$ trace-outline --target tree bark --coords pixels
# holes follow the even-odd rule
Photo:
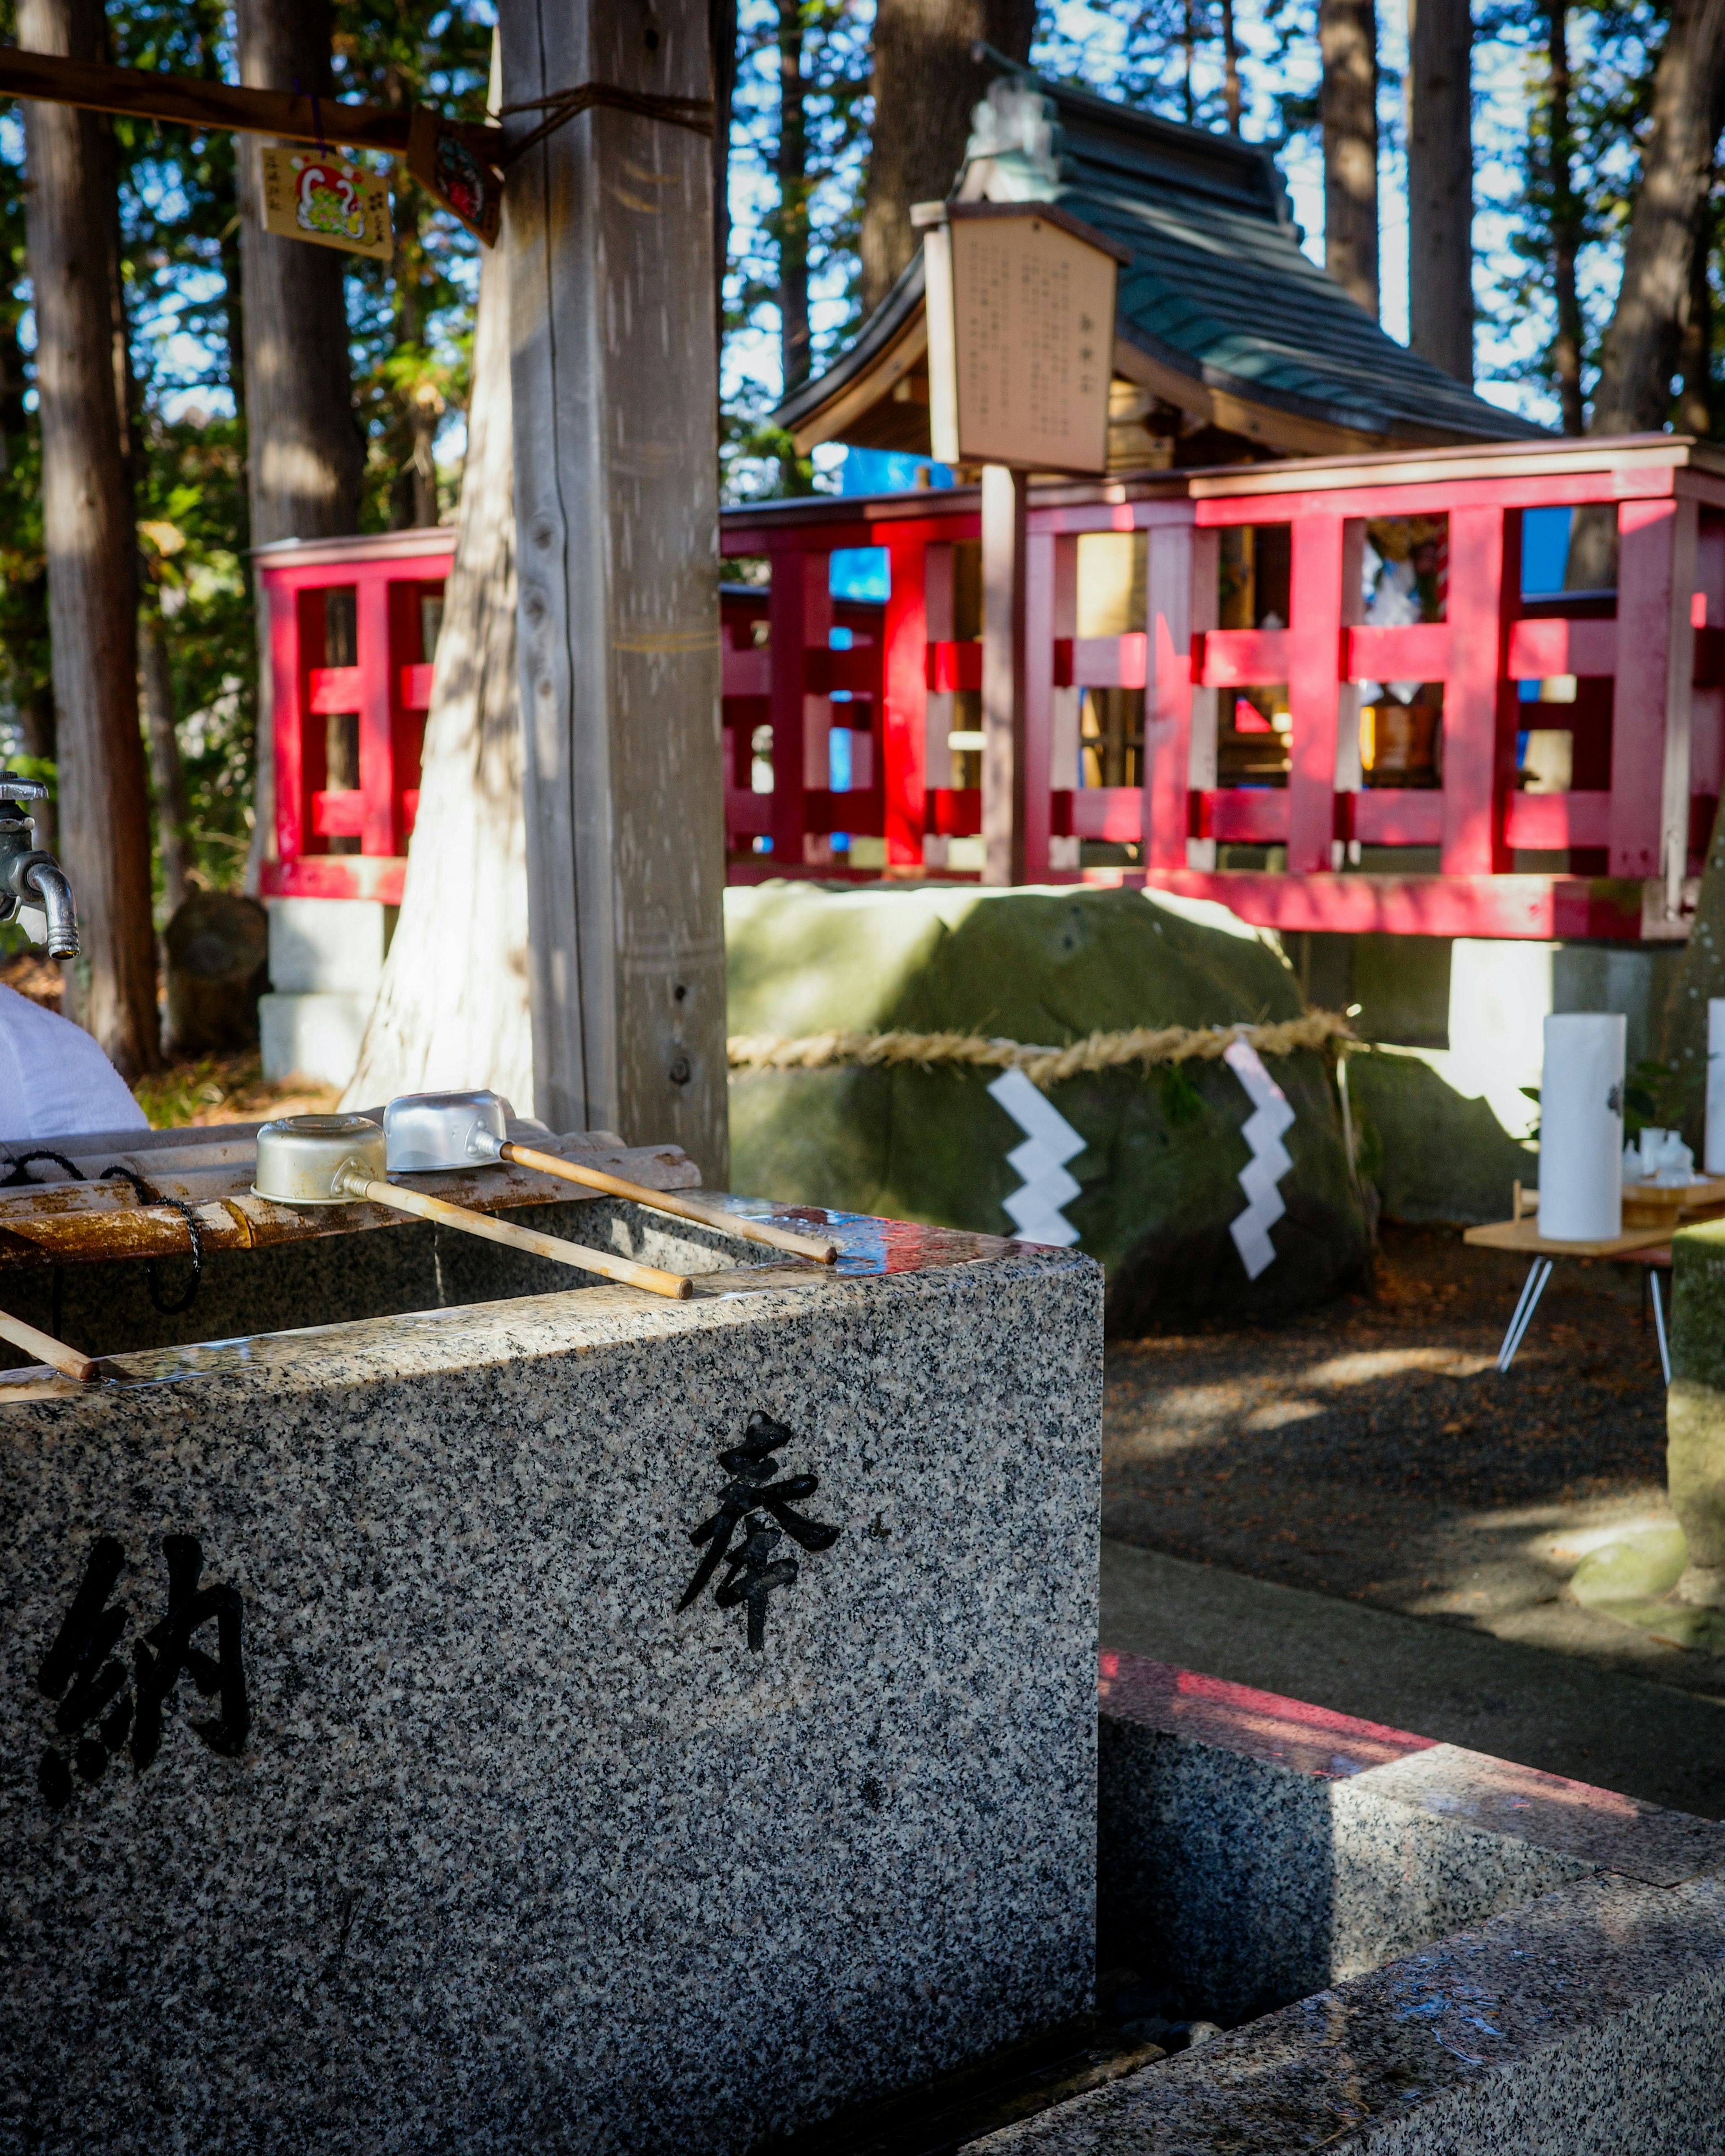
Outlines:
[[[375,1104],[402,1092],[489,1086],[530,1113],[534,1096],[527,963],[527,897],[516,628],[516,587],[507,272],[501,245],[482,256],[465,463],[453,568],[447,582],[425,736],[418,814],[409,846],[402,908],[355,1075],[344,1096],[350,1105]]]
[[[1676,415],[1677,431],[1704,439],[1711,438],[1712,429],[1712,309],[1709,272],[1713,235],[1710,204],[1704,198],[1693,239],[1690,286],[1677,355],[1681,382]]]
[[[189,811],[175,719],[171,672],[162,616],[153,604],[141,608],[139,614],[140,686],[156,814],[157,850],[162,868],[166,916],[171,919],[187,895],[187,832]]]
[[[1654,79],[1651,121],[1625,250],[1618,298],[1604,346],[1589,431],[1604,436],[1663,429],[1669,418],[1678,343],[1690,289],[1696,227],[1704,208],[1719,123],[1721,88],[1725,85],[1725,0],[1676,0]]]
[[[1472,209],[1473,206],[1471,123],[1471,15],[1468,0],[1409,0],[1408,155],[1410,348],[1470,387],[1473,379]]]
[[[909,218],[912,204],[945,197],[961,165],[971,127],[971,108],[985,95],[992,69],[971,56],[973,42],[983,39],[1010,59],[1027,62],[1034,18],[1034,0],[878,0],[873,37],[874,121],[860,238],[864,313],[875,309],[921,244]]]
[[[728,264],[728,248],[731,224],[728,202],[729,146],[737,71],[737,0],[709,0],[710,69],[715,114],[712,164],[716,326],[720,346],[722,350],[725,315],[724,283]]]
[[[235,137],[239,203],[249,491],[252,544],[342,536],[357,528],[365,447],[352,403],[342,254],[264,231],[260,144],[255,136]],[[234,0],[239,80],[248,86],[329,93],[330,31],[326,0]],[[247,888],[256,891],[259,861],[274,849],[275,788],[268,606],[259,587],[256,601],[259,656],[253,842],[247,868]]]
[[[1567,46],[1568,0],[1552,0],[1548,8],[1550,226],[1557,329],[1552,349],[1552,362],[1558,392],[1563,433],[1578,436],[1584,431],[1585,418],[1582,380],[1584,327],[1577,280],[1577,261],[1583,238],[1581,211],[1573,183],[1574,145],[1570,106],[1571,80]]]
[[[1224,50],[1224,111],[1227,131],[1236,137],[1240,135],[1242,104],[1237,32],[1233,0],[1220,0],[1221,34]]]
[[[340,536],[357,528],[364,444],[352,406],[341,254],[267,233],[263,225],[261,145],[256,137],[236,138],[239,155],[249,490],[254,547],[290,537]],[[248,86],[331,93],[329,18],[321,0],[236,0],[235,14],[240,80]]]
[[[779,193],[778,216],[782,381],[786,393],[806,378],[811,359],[809,301],[809,223],[805,89],[802,68],[803,39],[800,0],[778,0],[779,129],[775,163]]]
[[[1379,311],[1379,254],[1377,98],[1378,70],[1374,0],[1320,0],[1319,24],[1322,79],[1320,97],[1325,182],[1325,267],[1362,308],[1376,318]]]
[[[94,114],[31,101],[26,105],[27,244],[35,305],[44,526],[59,781],[59,847],[79,909],[82,955],[67,968],[69,1007],[128,1081],[159,1064],[155,945],[151,918],[148,809],[138,715],[134,507],[126,486],[115,354],[112,170],[102,123]],[[16,18],[21,48],[90,60],[103,56],[100,0],[20,0]]]

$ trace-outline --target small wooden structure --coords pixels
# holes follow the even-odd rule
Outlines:
[[[1028,515],[1022,855],[1026,880],[1145,883],[1226,904],[1247,920],[1281,929],[1536,937],[1681,937],[1686,886],[1701,869],[1725,767],[1725,451],[1681,437],[1651,436],[1307,459],[1034,487]],[[979,491],[966,489],[762,503],[725,512],[722,551],[768,564],[767,645],[733,625],[724,649],[731,877],[952,875],[947,842],[983,829],[983,792],[961,699],[981,687],[983,646],[974,578]],[[1615,590],[1524,598],[1521,570],[1523,512],[1595,505],[1617,524],[1620,571]],[[1124,535],[1138,551],[1135,624],[1111,635],[1080,635],[1080,547],[1091,534]],[[1425,550],[1419,619],[1385,626],[1368,622],[1361,569],[1367,543]],[[829,557],[856,547],[885,549],[891,595],[838,650]],[[1085,693],[1127,691],[1142,713],[1111,772],[1082,749]],[[825,783],[831,728],[847,722],[870,798],[833,794]],[[1522,734],[1568,733],[1568,772],[1541,778],[1521,761]],[[849,866],[830,834],[872,832],[875,788],[883,860]],[[742,791],[745,768],[760,783],[762,699],[773,744],[770,793]]]
[[[444,586],[453,561],[454,530],[436,527],[315,542],[285,542],[256,550],[259,588],[268,610],[275,774],[274,849],[263,863],[260,888],[264,896],[361,898],[400,903],[407,846],[417,813],[422,748]]]

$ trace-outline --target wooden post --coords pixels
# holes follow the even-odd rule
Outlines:
[[[1452,511],[1449,517],[1447,616],[1450,634],[1443,714],[1443,808],[1442,873],[1450,875],[1481,875],[1507,871],[1512,865],[1505,834],[1505,804],[1514,780],[1519,708],[1517,683],[1508,675],[1508,634],[1521,603],[1521,513],[1490,505]]]
[[[1194,533],[1191,526],[1158,524],[1147,531],[1146,670],[1142,824],[1143,862],[1147,871],[1183,871],[1187,866],[1188,800],[1191,755]]]
[[[1291,626],[1289,691],[1291,724],[1287,870],[1292,875],[1327,871],[1332,865],[1343,615],[1343,520],[1337,516],[1309,511],[1295,519],[1292,528]]]
[[[1619,505],[1618,649],[1613,719],[1609,873],[1615,877],[1663,879],[1666,917],[1677,918],[1687,856],[1694,636],[1692,615],[1697,550],[1697,508],[1694,501],[1666,498],[1625,502]]]
[[[922,539],[892,542],[889,549],[890,588],[884,619],[883,699],[884,823],[887,870],[922,866],[925,797],[928,628],[924,584],[925,568],[931,549]]]
[[[1054,659],[1058,597],[1056,557],[1066,544],[1050,533],[1040,532],[1026,537],[1023,708],[1024,779],[1019,791],[1018,823],[1021,836],[1016,881],[1045,882],[1050,874],[1052,756],[1055,727]]]
[[[983,711],[984,737],[982,821],[984,850],[983,883],[1009,886],[1024,881],[1025,820],[1024,808],[1027,763],[1025,732],[1026,525],[1028,475],[1004,466],[988,465],[983,468],[981,494],[983,605]]]
[[[716,374],[711,144],[690,127],[597,106],[563,123],[512,167],[504,217],[510,297],[536,1109],[558,1130],[610,1127],[631,1140],[680,1142],[715,1184],[727,1176]],[[645,93],[696,99],[710,94],[706,7],[672,0],[648,14],[608,0],[502,0],[503,104],[517,105],[594,81]],[[531,112],[508,123],[523,133],[537,123]]]
[[[829,553],[805,547],[793,542],[773,552],[769,611],[772,667],[769,710],[773,745],[773,861],[777,867],[821,863],[830,858],[829,841],[809,838],[806,796],[829,785],[830,697],[808,689],[809,651],[829,649],[832,615]]]

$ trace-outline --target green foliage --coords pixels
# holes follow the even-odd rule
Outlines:
[[[1204,1111],[1204,1101],[1183,1064],[1169,1064],[1161,1070],[1158,1090],[1163,1116],[1170,1127],[1178,1127],[1196,1120]]]

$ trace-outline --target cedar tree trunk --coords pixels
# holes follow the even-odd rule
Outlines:
[[[1010,59],[1027,62],[1034,18],[1034,0],[877,0],[873,41],[875,116],[861,228],[862,303],[865,316],[876,307],[921,244],[909,218],[912,204],[947,196],[962,162],[971,129],[972,107],[985,96],[992,69],[972,55],[973,44],[983,39]]]
[[[44,527],[59,778],[59,843],[80,916],[81,956],[68,968],[69,1006],[128,1081],[159,1064],[155,944],[151,922],[148,803],[138,714],[134,507],[127,485],[114,340],[113,170],[102,120],[75,109],[28,101],[23,110],[28,167],[27,243],[35,307]],[[16,16],[20,48],[85,60],[104,57],[100,0],[20,0]]]
[[[1470,387],[1473,380],[1472,174],[1470,102],[1471,24],[1469,0],[1409,0],[1408,156],[1410,348]]]
[[[1584,236],[1580,206],[1574,186],[1570,70],[1567,47],[1568,0],[1552,0],[1548,8],[1550,225],[1557,328],[1551,354],[1565,434],[1579,435],[1584,431],[1585,419],[1582,379],[1584,327],[1577,280],[1577,259]]]
[[[373,1106],[401,1092],[490,1086],[525,1114],[533,1108],[531,1035],[528,1002],[526,844],[516,650],[509,321],[506,254],[501,245],[482,255],[465,459],[452,570],[447,583],[424,742],[419,809],[409,847],[402,908],[347,1103]]]
[[[1320,97],[1324,165],[1326,270],[1358,305],[1375,318],[1379,310],[1377,90],[1378,69],[1375,0],[1320,0],[1319,36],[1322,69]]]
[[[187,830],[189,815],[183,768],[176,727],[171,673],[162,617],[154,604],[141,608],[139,617],[140,685],[156,814],[157,840],[162,867],[166,916],[170,920],[187,895]]]
[[[239,200],[249,488],[252,544],[343,536],[358,528],[364,444],[352,405],[341,253],[265,232],[263,223],[261,146],[255,136],[235,136]],[[330,93],[330,21],[325,0],[235,0],[235,23],[240,81],[247,86]],[[260,588],[256,603],[259,640],[258,744],[248,888],[255,889],[259,861],[274,848],[275,798],[268,609]]]
[[[809,302],[809,192],[801,0],[778,0],[779,131],[775,163],[779,193],[778,216],[782,380],[786,394],[803,381],[809,372],[811,356]]]

